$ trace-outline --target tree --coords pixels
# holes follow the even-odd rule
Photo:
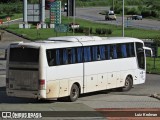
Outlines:
[[[148,0],[145,2],[147,7],[151,8],[152,10],[156,10],[160,11],[160,0]]]

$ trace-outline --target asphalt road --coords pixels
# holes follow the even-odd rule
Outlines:
[[[76,8],[76,18],[79,18],[88,20],[100,23],[112,24],[117,25],[122,25],[122,18],[121,16],[117,16],[117,20],[115,21],[106,21],[105,19],[105,15],[98,14],[102,11],[110,10],[109,9],[109,7],[89,7],[87,8]],[[125,27],[130,26],[128,27],[140,28],[147,29],[160,30],[160,21],[156,20],[149,19],[137,20],[128,20],[128,22],[126,16],[125,18]],[[19,19],[15,21],[11,21],[9,24],[15,24],[22,23],[23,19]],[[49,10],[46,10],[46,18],[49,18]],[[62,10],[62,14],[66,16],[66,12],[63,12],[63,8]],[[6,21],[5,25],[6,24],[8,24]]]
[[[105,16],[103,15],[98,14],[102,11],[110,10],[109,9],[109,7],[90,7],[88,8],[77,8],[76,11],[76,17],[79,18],[80,18],[92,21],[103,23],[109,24],[122,25],[122,17],[118,16],[117,15],[117,20],[115,21],[105,21]],[[145,19],[141,20],[128,20],[128,22],[125,16],[125,26],[135,27],[136,28],[151,29],[156,30],[160,30],[160,21],[154,20]]]
[[[105,109],[106,110],[115,110],[115,114],[116,113],[118,108],[118,110],[127,110],[136,111],[138,110],[145,111],[149,109],[150,111],[155,110],[160,110],[160,101],[157,99],[148,96],[152,93],[159,92],[160,90],[159,85],[160,87],[160,75],[154,75],[148,74],[147,77],[146,83],[141,85],[137,85],[132,89],[128,92],[118,92],[109,90],[96,92],[82,95],[80,97],[76,102],[63,102],[54,100],[52,101],[38,101],[34,99],[28,99],[12,97],[8,97],[6,94],[5,89],[5,75],[0,75],[0,111],[36,111],[42,113],[46,111],[53,112],[50,114],[55,114],[55,111],[61,111],[63,112],[59,112],[59,116],[63,115],[65,116],[66,114],[66,117],[43,117],[44,120],[54,120],[52,119],[60,120],[64,120],[62,119],[68,120],[72,119],[73,120],[80,120],[84,119],[93,120],[93,119],[98,120],[106,120],[106,117],[99,115],[98,116],[96,111],[97,111]],[[83,115],[88,117],[83,117],[79,118],[75,117],[67,117],[67,114],[75,116]],[[80,112],[78,115],[71,111],[75,111]],[[130,116],[129,119],[125,118],[126,120],[130,120]],[[116,120],[123,120],[120,118]],[[91,111],[91,113],[89,112],[85,112],[87,111]],[[68,111],[68,114],[67,113],[64,111]],[[95,117],[90,117],[93,115]],[[158,118],[154,119],[158,120]]]
[[[99,108],[100,101],[112,103],[110,102],[116,102],[118,103],[121,98],[122,100],[122,98],[126,100],[129,102],[136,100],[136,102],[154,102],[157,104],[152,103],[145,106],[141,105],[141,106],[145,108],[147,107],[158,108],[156,107],[160,108],[160,101],[159,101],[154,98],[149,97],[151,94],[158,93],[160,92],[160,75],[156,75],[148,74],[147,77],[146,83],[144,84],[134,86],[130,91],[126,92],[118,92],[115,90],[108,90],[91,93],[85,94],[80,96],[80,97],[76,103],[83,103],[87,105],[89,104],[93,104],[95,106],[89,105],[89,106],[93,108]],[[6,96],[5,89],[5,75],[0,75],[0,94],[1,98],[0,99],[0,103],[9,103],[7,104],[13,103],[11,104],[20,103],[33,103],[38,102],[32,99],[27,99],[11,97]],[[108,104],[111,108],[118,107],[122,107],[121,105],[117,106],[110,106],[110,104]],[[94,104],[94,102],[99,102],[99,104]],[[1,65],[5,64],[1,62]],[[59,104],[59,101],[55,101],[53,102],[58,102]],[[140,99],[144,97],[145,99]],[[119,99],[114,99],[117,98]],[[128,105],[130,106],[129,103]],[[134,106],[137,107],[139,106]],[[103,107],[105,107],[104,105]],[[127,99],[128,97],[128,100]],[[132,99],[133,98],[135,99]]]

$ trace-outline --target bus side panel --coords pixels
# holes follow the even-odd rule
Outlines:
[[[81,93],[83,90],[83,83],[82,85],[83,81],[83,63],[78,63],[80,64],[72,64],[66,65],[54,66],[48,67],[47,72],[47,84],[48,82],[47,87],[47,91],[51,90],[52,91],[48,97],[53,97],[55,98],[68,96],[70,94],[70,90],[72,85],[77,82],[78,83],[80,84]],[[55,84],[53,85],[50,84]],[[51,87],[56,87],[54,88]],[[59,92],[58,90],[59,88]]]
[[[142,69],[137,69],[136,71],[136,75],[137,81],[134,81],[134,84],[140,84],[145,83],[146,77],[146,71]]]
[[[47,81],[46,90],[46,97],[49,98],[57,98],[57,97],[59,94],[59,80],[54,80],[56,81]]]
[[[130,58],[118,59],[106,60],[102,61],[90,62],[84,63],[84,67],[85,71],[84,72],[85,78],[84,82],[85,86],[85,93],[89,92],[94,91],[105,89],[109,89],[113,88],[120,87],[124,86],[124,84],[126,76],[130,74],[131,75],[134,77],[135,73],[136,65],[136,58],[134,57]],[[101,85],[102,79],[103,77],[103,85],[107,86],[106,87],[102,86],[102,88],[100,87]],[[121,75],[121,71],[122,72],[124,71],[125,74]]]
[[[133,80],[133,85],[136,80],[135,78],[135,74],[136,70],[127,70],[125,71],[120,72],[121,76],[121,78],[119,82],[118,83],[120,84],[117,84],[117,87],[123,87],[125,85],[125,81],[128,75],[131,75]]]

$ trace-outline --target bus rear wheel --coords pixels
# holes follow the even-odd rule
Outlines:
[[[70,95],[69,94],[69,99],[67,99],[71,102],[73,102],[77,100],[79,96],[80,89],[79,88],[76,84],[73,84],[71,88]]]
[[[126,77],[124,88],[123,86],[122,90],[124,91],[128,91],[132,88],[133,84],[132,78],[129,76]]]

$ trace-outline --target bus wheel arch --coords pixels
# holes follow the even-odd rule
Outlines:
[[[129,74],[129,76],[128,74],[125,80],[124,87],[121,89],[124,91],[128,91],[132,88],[133,84],[133,79],[132,75]]]
[[[71,87],[69,97],[68,95],[68,100],[71,102],[73,102],[77,100],[81,92],[81,88],[79,83],[75,82],[76,83],[73,83]]]

